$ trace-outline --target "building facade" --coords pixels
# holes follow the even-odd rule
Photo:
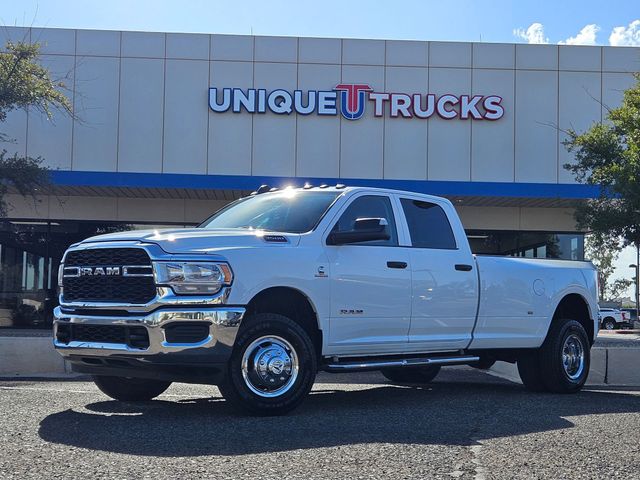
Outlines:
[[[640,48],[336,39],[77,30],[1,27],[2,40],[39,42],[42,62],[62,84],[74,107],[74,119],[55,111],[51,120],[33,111],[12,111],[0,131],[13,140],[3,146],[8,152],[42,158],[51,169],[54,187],[33,199],[10,195],[9,218],[0,220],[0,326],[47,326],[56,297],[56,272],[62,252],[70,244],[94,234],[125,229],[196,225],[218,208],[265,183],[274,186],[331,183],[379,186],[443,195],[455,202],[475,253],[575,259],[583,259],[583,234],[574,227],[573,210],[577,202],[597,195],[597,188],[577,184],[563,165],[572,160],[562,143],[567,129],[583,130],[605,118],[607,108],[617,106],[640,66]]]

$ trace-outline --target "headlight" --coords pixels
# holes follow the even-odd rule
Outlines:
[[[230,285],[232,280],[232,273],[229,265],[225,263],[201,262],[155,262],[154,268],[156,283],[169,286],[174,290],[176,294],[216,294],[223,286]]]

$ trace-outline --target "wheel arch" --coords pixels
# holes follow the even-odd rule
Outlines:
[[[582,294],[573,292],[565,294],[558,303],[554,311],[547,335],[550,330],[553,323],[566,318],[574,320],[580,323],[584,328],[591,344],[595,341],[595,336],[597,332],[589,304],[587,300]]]
[[[254,295],[248,303],[246,307],[246,312],[248,316],[258,313],[271,313],[283,315],[298,323],[310,337],[316,350],[317,357],[322,355],[323,335],[316,307],[308,295],[296,288],[289,286],[272,286],[263,289]]]

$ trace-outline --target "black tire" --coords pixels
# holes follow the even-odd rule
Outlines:
[[[116,400],[123,401],[148,401],[156,397],[166,391],[172,382],[147,379],[131,378],[108,376],[99,376],[95,375],[93,379],[98,388],[106,395]]]
[[[604,329],[609,330],[615,330],[616,328],[616,324],[615,320],[611,317],[608,317],[603,320],[602,324]]]
[[[438,374],[441,368],[439,365],[429,365],[431,366],[411,367],[402,367],[381,369],[381,372],[387,379],[395,383],[402,384],[426,384],[432,382]]]
[[[238,334],[228,367],[226,381],[217,387],[225,399],[233,406],[257,415],[282,415],[296,408],[306,397],[313,385],[317,371],[317,359],[313,344],[309,336],[301,326],[289,318],[277,314],[261,313],[246,318]],[[280,370],[285,373],[264,372],[266,379],[262,378],[254,365],[258,365],[261,359],[266,359],[266,368],[269,368],[270,359],[266,355],[271,347],[277,350],[284,342],[279,343],[262,342],[265,336],[279,341],[283,340],[290,345],[280,348],[293,363],[294,356],[297,357],[298,369],[296,378],[286,370]],[[262,384],[268,380],[282,383],[282,393],[277,393],[278,388],[271,390]],[[247,353],[246,381],[242,366],[244,354]],[[267,393],[275,396],[266,397]],[[267,352],[262,356],[259,352]],[[283,365],[276,365],[278,369]]]
[[[520,356],[517,361],[518,372],[524,386],[528,391],[535,392],[542,392],[547,390],[547,389],[542,379],[542,374],[538,363],[539,352],[537,351],[528,352]]]
[[[553,322],[543,345],[538,349],[522,355],[518,360],[518,369],[522,380],[526,388],[533,391],[548,391],[556,393],[574,393],[580,390],[586,382],[589,373],[590,363],[590,342],[584,328],[579,322],[569,319],[560,319]],[[564,352],[570,356],[581,352],[582,360],[565,367],[563,360]],[[576,359],[581,355],[573,355]]]

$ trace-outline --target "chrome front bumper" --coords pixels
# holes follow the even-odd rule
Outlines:
[[[151,313],[133,316],[95,316],[63,311],[59,306],[54,311],[54,328],[53,335],[55,348],[65,357],[76,356],[115,356],[130,355],[139,358],[149,358],[169,353],[181,353],[196,354],[218,361],[225,361],[231,353],[239,327],[246,310],[241,307],[225,307],[186,309],[166,308]],[[126,326],[141,326],[146,328],[149,338],[149,348],[135,348],[126,344],[77,341],[62,342],[58,340],[58,328],[64,324],[117,325]],[[164,327],[169,324],[175,324],[183,321],[194,322],[205,322],[209,324],[209,335],[203,340],[197,343],[171,343],[167,341]]]

